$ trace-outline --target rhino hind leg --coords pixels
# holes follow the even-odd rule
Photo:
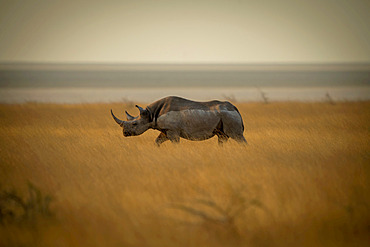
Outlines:
[[[221,146],[228,141],[229,137],[225,134],[221,132],[220,132],[218,133],[217,134],[218,140],[218,144]]]
[[[168,140],[169,140],[169,139],[165,133],[161,132],[157,138],[156,137],[155,143],[156,143],[158,147],[164,142]]]
[[[247,144],[247,142],[243,135],[244,128],[243,125],[242,120],[239,114],[240,113],[232,113],[234,114],[230,114],[224,115],[222,120],[223,124],[223,132],[229,137],[233,139],[239,143]]]
[[[231,138],[239,143],[244,144],[248,144],[244,136],[243,137],[243,132],[239,133],[235,133],[235,132],[231,134],[230,137]]]
[[[243,135],[239,135],[234,137],[233,138],[233,139],[242,144],[248,144],[248,143]]]

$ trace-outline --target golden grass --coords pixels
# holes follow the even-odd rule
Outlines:
[[[39,217],[31,222],[3,222],[0,226],[0,246],[364,246],[369,245],[370,225],[370,102],[338,103],[334,105],[322,103],[291,103],[266,104],[252,103],[237,104],[245,123],[245,136],[249,143],[247,148],[231,141],[222,147],[218,147],[216,138],[201,142],[182,141],[178,146],[166,141],[159,149],[153,144],[158,132],[151,130],[138,137],[124,138],[118,125],[112,120],[109,112],[111,108],[122,118],[124,109],[137,113],[132,105],[112,104],[64,105],[40,104],[0,105],[0,191],[13,190],[27,198],[27,180],[38,188],[45,195],[51,195],[53,199],[50,208],[56,217]]]

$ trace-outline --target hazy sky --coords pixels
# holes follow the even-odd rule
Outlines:
[[[9,0],[0,0],[0,62],[16,61],[39,62],[106,62],[141,63],[211,63],[310,62],[370,62],[370,0],[364,0],[244,0],[196,0],[172,1],[156,0],[97,1]]]

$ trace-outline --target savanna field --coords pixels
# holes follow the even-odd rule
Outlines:
[[[139,112],[132,103],[59,105],[30,103],[15,105],[0,105],[0,246],[211,246],[370,246],[370,101],[360,102],[314,103],[282,102],[262,103],[235,103],[244,119],[245,130],[244,135],[250,145],[242,146],[231,140],[222,147],[218,146],[216,137],[202,142],[193,142],[182,139],[178,146],[166,141],[159,149],[153,142],[160,132],[150,130],[138,137],[123,137],[121,129],[110,116],[110,108],[123,120],[125,109],[135,116]]]

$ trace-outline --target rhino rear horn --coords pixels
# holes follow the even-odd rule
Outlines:
[[[140,115],[142,115],[145,111],[146,110],[141,107],[137,105],[136,106],[139,110],[140,111]]]
[[[137,119],[139,117],[134,117],[127,112],[128,111],[125,111],[127,120],[129,121]]]
[[[113,113],[112,108],[111,110],[111,114],[113,118],[117,123],[118,124],[122,127],[124,122],[126,121],[123,121],[117,118]]]

